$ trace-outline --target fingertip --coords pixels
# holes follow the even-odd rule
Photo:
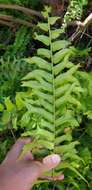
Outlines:
[[[51,169],[55,167],[59,164],[61,160],[60,156],[56,154],[51,154],[53,155],[50,155],[44,158],[43,160],[43,164],[47,166],[49,170],[50,169]]]

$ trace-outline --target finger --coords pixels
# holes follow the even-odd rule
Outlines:
[[[3,160],[3,164],[8,163],[15,162],[20,154],[24,145],[30,143],[31,142],[30,138],[25,138],[21,139],[17,140],[17,141],[13,146],[12,148],[8,153],[4,161]]]
[[[43,176],[39,178],[42,180],[55,181],[62,181],[64,178],[64,174],[60,174],[62,175],[55,176],[51,177],[53,176]]]
[[[31,187],[35,184],[36,180],[42,176],[45,172],[50,170],[56,167],[60,162],[60,160],[61,160],[59,155],[55,154],[51,155],[50,155],[44,158],[42,162],[32,161],[30,164],[30,161],[27,168],[26,166],[26,170],[25,173],[27,173],[27,179],[29,183],[31,178]]]
[[[61,160],[59,155],[55,154],[51,155],[50,155],[44,158],[42,162],[32,161],[33,162],[29,163],[28,170],[26,167],[28,174],[28,180],[30,180],[30,176],[31,176],[31,180],[32,184],[33,185],[37,179],[41,177],[44,173],[56,167],[60,162],[60,160]]]
[[[59,155],[55,154],[51,155],[50,155],[44,158],[43,161],[44,170],[47,171],[48,171],[54,168],[60,163],[61,159]]]

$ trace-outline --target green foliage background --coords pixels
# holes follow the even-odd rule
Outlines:
[[[92,85],[92,74],[91,69],[89,72],[85,71],[87,64],[85,60],[91,56],[91,47],[87,49],[87,44],[85,44],[85,48],[79,47],[74,47],[74,44],[71,44],[65,34],[62,34],[62,29],[60,25],[56,26],[54,21],[58,20],[57,17],[49,17],[47,13],[44,13],[47,20],[38,24],[38,28],[36,27],[30,28],[26,26],[14,26],[13,28],[5,26],[1,27],[0,34],[0,112],[0,151],[1,149],[0,161],[3,160],[7,152],[16,139],[21,136],[29,136],[36,137],[39,147],[35,146],[35,141],[28,147],[24,147],[24,153],[31,148],[35,157],[38,157],[46,155],[54,151],[62,155],[62,163],[54,174],[59,174],[59,172],[64,171],[65,179],[62,183],[58,182],[52,183],[46,182],[38,184],[32,189],[37,190],[41,190],[45,189],[48,190],[52,189],[61,190],[92,190],[92,173],[91,169],[92,159]],[[54,42],[54,47],[53,54],[54,62],[53,69],[55,69],[55,75],[52,74],[52,76],[56,82],[56,77],[61,79],[58,82],[61,88],[54,86],[57,97],[55,105],[57,107],[58,115],[61,118],[60,125],[63,129],[58,130],[57,125],[53,131],[50,126],[51,124],[51,117],[53,105],[53,99],[51,105],[45,101],[53,95],[51,91],[52,85],[48,76],[52,71],[49,71],[48,61],[51,62],[51,56],[52,52],[48,45],[48,37],[49,39],[52,32],[51,47]],[[89,1],[86,0],[82,1],[72,0],[69,1],[67,11],[63,19],[63,29],[67,28],[67,23],[73,20],[80,20]],[[38,12],[38,6],[41,11],[43,8],[43,3],[39,0],[34,1],[22,0],[2,0],[0,3],[10,4],[16,4],[30,8],[36,9]],[[19,18],[24,19],[24,15],[18,11],[6,10],[1,10],[1,14],[12,15]],[[51,19],[50,28],[48,28],[48,18]],[[43,96],[39,97],[41,92],[43,92]],[[44,61],[44,69],[41,63]],[[24,20],[28,20],[27,15]],[[55,135],[55,130],[59,132]],[[40,155],[38,150],[42,146],[40,151]],[[33,19],[30,17],[31,23]],[[37,33],[34,33],[35,29]],[[41,114],[39,115],[39,109]],[[43,70],[45,74],[44,76]],[[37,88],[39,84],[39,88]]]

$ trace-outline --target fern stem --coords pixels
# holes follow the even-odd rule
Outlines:
[[[53,92],[53,124],[54,126],[53,127],[54,131],[53,129],[54,133],[54,142],[55,142],[55,138],[56,128],[56,122],[55,124],[56,119],[55,114],[56,110],[55,105],[55,86],[54,73],[54,68],[53,70],[54,66],[53,56],[52,43],[52,38],[51,29],[49,17],[49,13],[48,16],[48,23],[49,33],[50,45],[51,59],[52,75],[53,78],[52,79],[53,81],[52,82],[53,86],[52,84]],[[53,150],[54,154],[55,152],[55,148],[54,149]],[[54,145],[54,146],[55,147],[55,144]]]

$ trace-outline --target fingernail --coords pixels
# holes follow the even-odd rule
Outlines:
[[[50,155],[44,158],[43,161],[44,164],[59,164],[61,160],[60,156],[56,154],[52,154],[54,155]]]

